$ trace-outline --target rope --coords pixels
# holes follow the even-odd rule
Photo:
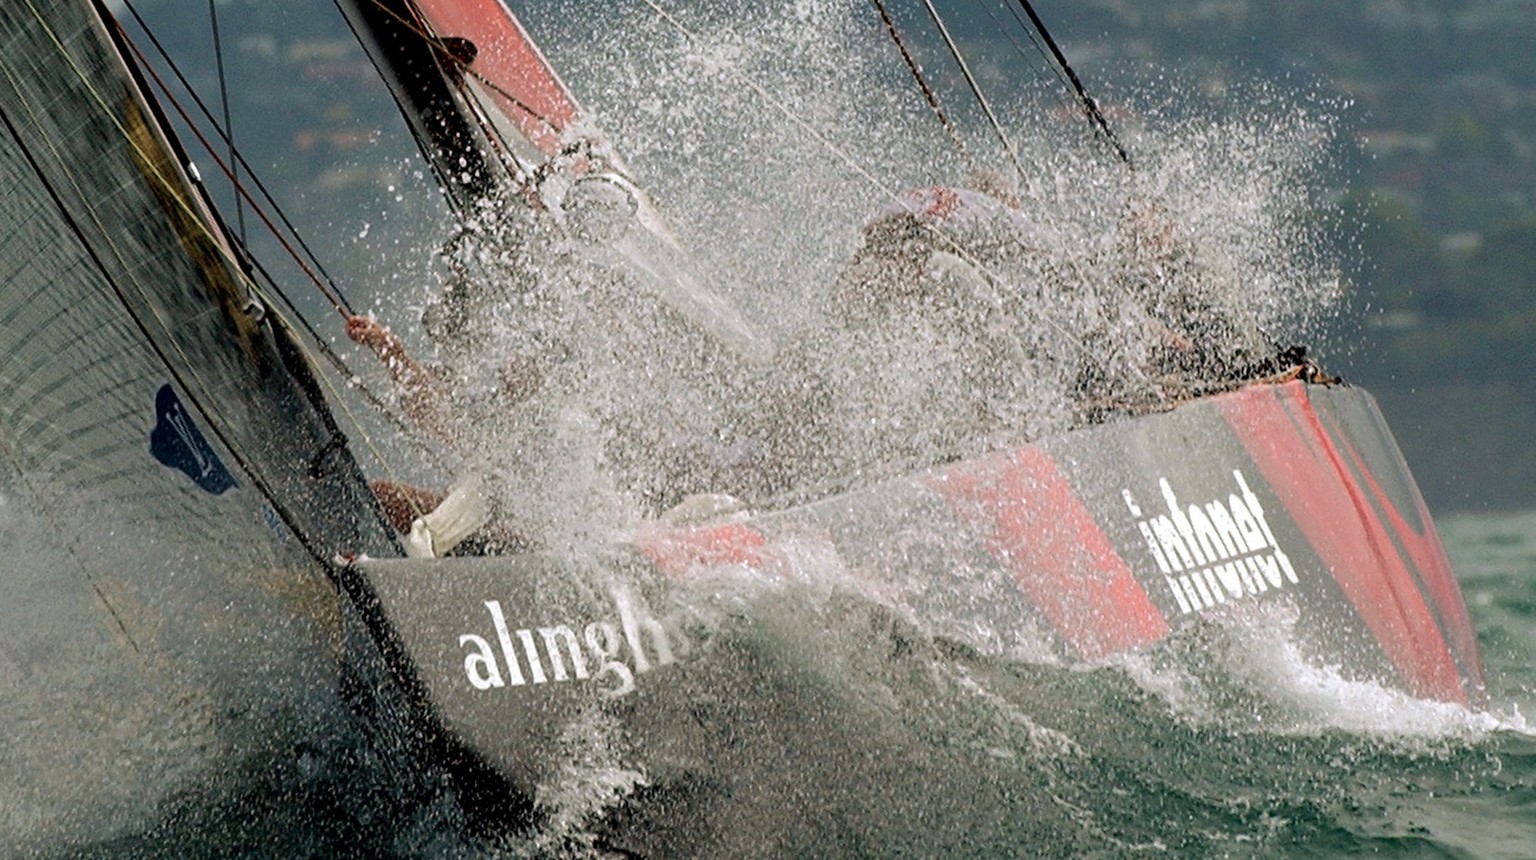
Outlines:
[[[430,44],[438,58],[453,63],[454,67],[478,80],[490,89],[508,100],[515,106],[546,126],[549,130],[557,134],[562,134],[564,130],[550,118],[540,113],[495,82],[486,78],[476,70],[465,66],[457,60],[441,39],[424,26],[414,21],[406,19],[384,5],[383,0],[368,0],[381,11],[388,15]]]
[[[1056,78],[1064,89],[1070,88],[1070,83],[1060,70],[1052,61],[1037,36],[1025,21],[1015,6],[1010,4],[1005,6],[1011,14],[1012,20],[1025,35],[1034,51],[1040,61],[1039,67],[1044,70],[1044,74]],[[1030,53],[1019,41],[1014,31],[998,15],[991,2],[983,4],[984,10],[997,26],[999,32],[1004,34],[1017,55],[1028,65],[1034,66],[1035,62],[1031,57]],[[1069,114],[1074,104],[1067,93],[1057,93],[1056,100]]]
[[[0,119],[8,129],[71,232],[76,236],[82,249],[117,297],[118,302],[150,348],[185,395],[188,403],[202,416],[210,431],[220,442],[241,470],[308,554],[327,571],[331,571],[329,554],[313,544],[309,535],[298,526],[297,519],[255,467],[232,441],[223,424],[202,401],[199,392],[206,387],[201,382],[194,388],[186,379],[196,377],[195,365],[178,349],[182,361],[180,369],[153,334],[146,321],[129,300],[112,267],[100,256],[44,171],[31,149],[21,143],[21,136],[7,113],[0,112]],[[24,0],[38,22],[53,40],[73,68],[75,62],[30,0]],[[20,90],[7,68],[6,77],[19,94]],[[105,227],[97,222],[98,229]]]
[[[276,280],[256,258],[250,257],[250,263],[270,287],[282,304],[292,315],[291,319],[278,314],[278,319],[292,329],[294,319],[333,369],[347,379],[357,379],[354,370],[315,327],[284,290],[278,287]],[[339,300],[342,313],[348,313],[349,304],[336,283],[304,240],[302,235],[287,217],[247,162],[232,148],[234,154],[239,163],[245,166],[247,177],[256,184],[268,206],[274,211],[292,236],[330,286],[330,294],[321,286],[321,293]],[[411,425],[394,410],[371,387],[359,384],[354,386],[366,402],[420,452],[441,469],[444,465],[439,451],[419,438],[412,430]],[[197,128],[175,96],[147,62],[137,45],[120,26],[118,31],[139,61],[139,65],[149,73],[160,91],[175,108],[186,124],[196,133]],[[333,404],[347,415],[354,434],[363,440],[377,461],[389,471],[382,455],[363,429],[360,421],[351,411],[328,378],[321,376],[325,386],[332,394]],[[170,59],[163,47],[130,4],[125,3],[179,80],[201,109],[204,117],[217,128],[210,111],[188,84],[180,70]],[[270,229],[272,224],[264,215],[264,209],[249,197],[243,184],[236,184],[237,188]],[[273,230],[273,236],[302,269],[305,264],[296,257],[293,247],[287,243],[282,235]],[[211,158],[229,173],[205,138],[198,134],[198,138]],[[314,275],[306,271],[314,281]]]
[[[174,203],[223,259],[227,270],[253,295],[260,299],[267,298],[260,286],[247,275],[224,242],[217,236],[181,192],[182,184],[156,170],[154,157],[143,149],[124,125],[90,77],[78,64],[32,0],[24,0],[35,19],[82,85],[142,164],[144,178],[160,185]],[[114,291],[131,319],[177,383],[209,424],[210,428],[270,502],[284,523],[316,558],[329,568],[330,559],[314,553],[284,505],[277,500],[253,467],[231,443],[213,412],[201,404],[195,392],[211,388],[198,375],[198,365],[172,341],[169,345],[180,359],[180,369],[173,365],[164,346],[151,335],[146,321],[128,302],[122,286],[92,246],[85,244],[85,249]],[[393,475],[393,470],[356,418],[340,399],[336,398],[351,421],[354,431],[387,474]],[[113,239],[113,233],[97,220],[96,227],[121,264],[119,271],[131,271]],[[79,234],[79,227],[62,203],[52,185],[47,185],[62,215]],[[169,332],[175,327],[160,315],[153,302],[146,302],[161,329]],[[268,301],[266,305],[285,326],[289,323]],[[67,163],[62,153],[50,145],[56,161]],[[20,90],[7,67],[5,75],[19,94]],[[34,110],[28,105],[34,125],[38,125]],[[323,374],[316,374],[326,386],[331,385]],[[308,357],[308,352],[301,343],[295,345]],[[76,186],[75,193],[86,196],[83,190]],[[34,161],[34,167],[41,179],[42,173]],[[87,210],[94,222],[95,210]],[[196,389],[188,381],[195,381]]]
[[[190,95],[204,117],[230,148],[235,164],[244,169],[248,181],[256,186],[266,204],[276,215],[296,244],[304,251],[307,258],[345,307],[351,306],[343,291],[278,203],[259,175],[234,146],[231,138],[214,118],[210,109],[197,93],[148,24],[139,14],[130,0],[124,0],[124,4],[183,89]],[[138,66],[150,72],[161,92],[175,104],[175,98],[155,73],[140,49],[122,27],[118,25],[117,30],[138,59]],[[211,148],[208,155],[217,158]],[[178,104],[178,112],[185,114]]]
[[[443,63],[450,63],[459,73],[458,78],[463,81],[471,77],[558,135],[564,134],[564,129],[553,120],[535,109],[496,82],[486,77],[477,70],[463,64],[436,34],[420,21],[406,18],[384,4],[383,0],[365,0],[420,38],[431,47],[440,68]],[[474,99],[466,97],[465,101],[473,113],[476,121],[489,140],[495,142],[505,159],[510,162],[510,172],[515,177],[528,174],[529,170],[512,153],[512,149],[493,122],[488,119]],[[430,149],[418,139],[418,145],[424,153]],[[459,83],[460,93],[464,95],[463,84]],[[332,0],[338,7],[343,0]]]
[[[1133,166],[1130,156],[1120,143],[1108,125],[1096,102],[1089,96],[1079,78],[1056,43],[1047,30],[1029,0],[1018,0],[1021,6],[1027,14],[1033,26],[1049,49],[1056,62],[1066,74],[1090,119],[1119,156],[1120,160],[1129,167]]]
[[[975,173],[977,168],[970,156],[962,139],[942,108],[936,94],[929,84],[905,43],[888,11],[884,0],[873,0],[889,35],[898,49],[910,72],[940,123],[948,134],[971,172]]]
[[[221,30],[219,26],[215,0],[209,0],[208,5],[214,49],[220,96],[224,119],[222,131],[229,148],[229,160],[234,163],[235,149],[224,59]],[[237,197],[236,206],[236,213],[238,232],[243,245],[247,237],[243,207]],[[234,185],[240,185],[237,172],[231,176]],[[238,172],[238,164],[234,168]]]
[[[1017,6],[1010,4],[1004,2],[1014,21],[1025,34],[1035,51],[1043,62],[1044,67],[1048,73],[1057,79],[1064,89],[1070,89],[1070,81],[1055,63],[1031,26],[1021,14]],[[1010,32],[1003,28],[1002,22],[998,20],[990,4],[986,8],[990,16],[999,23],[999,28],[1006,32],[1017,53],[1027,58],[1027,53]]]
[[[236,169],[222,159],[157,72],[146,62],[144,56],[120,26],[118,31],[138,59],[141,67],[148,73],[160,91],[175,110],[226,177],[230,179],[239,199],[249,202],[258,216],[274,238],[333,307],[343,316],[350,316],[354,313],[342,296],[328,287],[301,257],[239,180]]]
[[[931,0],[923,0],[924,5],[973,94],[982,108],[988,120],[1003,146],[1005,151],[1022,181],[1028,179],[1015,149],[983,92],[939,13]]]
[[[540,167],[531,167],[520,160],[499,127],[486,114],[478,99],[471,97],[465,84],[470,77],[502,97],[559,136],[564,131],[555,122],[476,70],[465,66],[440,38],[422,23],[405,17],[384,4],[383,0],[357,0],[367,2],[428,45],[432,51],[440,71],[458,89],[461,104],[489,144],[496,148],[502,166],[522,190],[522,198],[533,209],[542,210],[544,205],[535,188]],[[419,134],[415,123],[406,122],[407,128],[421,153],[425,156],[440,185],[447,189],[453,179],[444,173],[437,161],[429,156],[437,144]],[[344,0],[333,0],[356,39],[361,43],[367,42],[341,6]],[[389,73],[370,52],[369,60],[382,78],[387,78]],[[447,75],[443,63],[451,63],[459,75]],[[402,113],[409,113],[411,109],[400,102],[397,94],[396,99]],[[455,196],[448,194],[451,206]],[[551,161],[561,156],[557,153]]]

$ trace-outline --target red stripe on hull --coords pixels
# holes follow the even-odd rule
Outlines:
[[[946,471],[934,484],[958,515],[983,533],[988,551],[1000,561],[1061,637],[1085,658],[1094,659],[1154,642],[1169,633],[1169,625],[1047,453],[1040,448],[1029,447]]]
[[[1412,573],[1343,455],[1326,430],[1302,383],[1294,382],[1276,386],[1256,386],[1218,399],[1226,419],[1289,514],[1316,551],[1400,675],[1409,692],[1417,696],[1467,704],[1468,695],[1445,639]],[[1442,600],[1450,572],[1432,531],[1419,541],[1434,541],[1441,572],[1430,571],[1431,579],[1438,578]],[[1401,519],[1378,489],[1376,499],[1399,523]],[[1358,457],[1351,457],[1353,465],[1374,482]],[[1404,522],[1401,534],[1411,533]]]
[[[1349,441],[1347,434],[1335,432],[1334,437],[1338,440],[1390,525],[1430,598],[1430,602],[1441,620],[1441,626],[1477,694],[1481,696],[1486,686],[1477,638],[1448,557],[1421,496],[1414,492],[1417,520],[1424,527],[1422,532],[1414,528],[1392,502],[1378,480]]]
[[[690,529],[659,531],[640,536],[634,542],[636,549],[661,571],[679,578],[710,569],[726,566],[763,567],[765,559],[763,551],[767,542],[760,532],[746,524],[731,523],[722,525]]]

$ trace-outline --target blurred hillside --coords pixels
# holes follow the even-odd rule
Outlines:
[[[1357,261],[1349,312],[1325,357],[1331,367],[1376,392],[1434,510],[1532,507],[1536,501],[1536,209],[1536,5],[1520,0],[1374,0],[1360,4],[1301,0],[1281,4],[1243,0],[1082,0],[1073,4],[1049,0],[1036,4],[1069,54],[1093,59],[1080,70],[1089,81],[1132,62],[1196,70],[1208,90],[1238,79],[1298,81],[1331,89],[1354,103],[1345,121],[1360,143],[1339,180],[1348,190],[1346,218],[1358,226],[1358,247],[1344,250]]]

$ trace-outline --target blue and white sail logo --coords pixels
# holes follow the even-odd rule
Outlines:
[[[156,423],[150,434],[150,452],[160,463],[183,472],[201,489],[217,496],[235,487],[236,482],[191,417],[170,384],[165,384],[157,392],[155,406]]]

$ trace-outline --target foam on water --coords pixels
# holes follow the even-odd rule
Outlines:
[[[1288,612],[1283,607],[1244,613],[1241,621],[1217,622],[1176,636],[1148,651],[1120,656],[1108,662],[1128,673],[1142,689],[1162,701],[1172,717],[1196,725],[1217,727],[1229,731],[1303,737],[1339,732],[1380,742],[1407,752],[1459,747],[1478,742],[1497,732],[1529,733],[1532,729],[1514,704],[1473,711],[1459,705],[1415,698],[1379,682],[1346,677],[1337,667],[1304,654]]]

